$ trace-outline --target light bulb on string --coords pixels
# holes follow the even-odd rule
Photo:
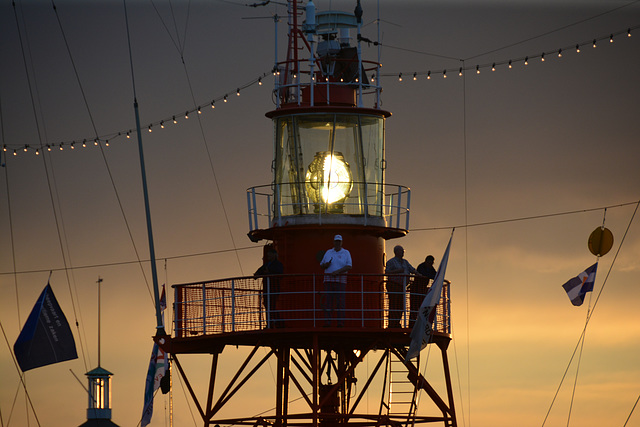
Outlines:
[[[36,148],[35,153],[37,155],[41,154],[40,153],[38,148]]]
[[[512,60],[509,60],[508,64],[508,68],[511,69],[512,69]]]
[[[444,71],[443,69],[443,78],[447,78],[446,72],[446,68]]]
[[[129,139],[130,139],[130,133],[128,130],[126,133],[126,138]]]
[[[228,100],[228,98],[227,100],[228,96],[229,95],[225,94],[223,99],[224,100],[222,101],[226,103]]]
[[[592,44],[593,48],[596,48],[596,38],[595,40],[594,38],[592,43],[594,44]]]
[[[164,129],[164,121],[161,121],[160,124],[161,129]]]
[[[417,79],[417,74],[415,71],[413,75],[413,80],[416,81]]]
[[[84,139],[82,144],[83,148],[86,148],[86,139]]]
[[[47,151],[51,152],[51,147],[48,143],[46,146],[47,147]]]
[[[496,70],[495,65],[496,65],[495,62],[492,64],[492,71],[495,71]]]
[[[25,144],[23,151],[26,152],[28,151],[28,147],[30,146],[26,145]]]
[[[185,119],[188,119],[189,118],[188,114],[188,110],[186,113],[185,111]]]
[[[152,127],[150,124],[148,127],[148,132],[152,133],[150,132],[152,132]]]
[[[477,64],[476,69],[476,74],[480,74],[479,64],[478,66]]]
[[[175,116],[173,116],[172,119],[173,123],[176,124],[177,124],[177,121]]]
[[[6,152],[7,152],[7,147],[5,143],[3,146],[3,151]]]
[[[545,61],[544,54],[543,52],[541,55],[541,62],[544,62]]]
[[[94,146],[98,146],[98,139],[94,139]]]
[[[75,149],[75,142],[72,142],[70,145],[70,147],[72,150]]]
[[[14,154],[12,155],[17,156],[17,152],[14,148],[13,153]]]
[[[108,145],[110,145],[108,140],[105,140],[105,146],[108,147],[110,146]]]
[[[236,95],[239,96],[240,96],[240,90],[241,89],[237,88]]]
[[[528,65],[528,57],[529,56],[525,57],[524,65]]]
[[[631,31],[630,27],[627,31],[627,36],[630,37],[631,37]]]
[[[398,81],[401,82],[402,82],[403,78],[402,80],[402,73],[400,73],[398,77]]]
[[[64,144],[60,143],[59,148],[60,151],[63,151],[63,145]]]
[[[562,57],[562,49],[559,49],[558,52],[558,56],[559,58]]]
[[[430,80],[431,78],[431,71],[428,71],[427,75],[427,79]]]
[[[211,102],[211,108],[214,109],[215,109],[215,102],[213,99]]]
[[[258,79],[258,85],[262,86],[260,85],[262,85],[262,81],[260,76]]]
[[[580,48],[579,44],[576,44],[576,53],[580,53]]]
[[[201,107],[198,107],[197,112],[198,114],[202,114],[201,109]]]
[[[609,41],[611,42],[609,43],[613,43],[613,34],[611,34],[610,37]]]
[[[459,69],[459,76],[462,76],[463,74],[463,69],[461,66]]]

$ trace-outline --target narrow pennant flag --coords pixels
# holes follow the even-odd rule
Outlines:
[[[577,276],[571,279],[562,285],[571,301],[574,306],[579,306],[583,304],[585,296],[587,292],[593,291],[598,263],[597,262],[591,266]]]
[[[433,330],[433,323],[435,316],[436,307],[440,299],[447,266],[452,238],[452,235],[448,244],[441,261],[432,285],[424,299],[419,309],[417,318],[410,335],[411,341],[405,360],[409,360],[417,356],[429,343],[431,339]]]
[[[71,329],[67,320],[56,299],[49,282],[40,295],[14,345],[14,353],[22,372],[32,369],[78,358],[75,343]]]
[[[141,420],[141,427],[147,426],[151,421],[153,409],[154,392],[161,386],[161,382],[168,369],[167,353],[156,343],[154,343],[146,379],[145,387],[143,412]],[[163,323],[164,321],[164,311],[166,308],[166,298],[164,285],[159,303],[162,311]]]

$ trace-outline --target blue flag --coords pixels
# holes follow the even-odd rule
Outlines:
[[[14,345],[14,353],[22,372],[35,368],[77,358],[75,342],[67,320],[56,299],[49,282],[39,297],[26,322]]]
[[[585,296],[587,292],[593,291],[595,281],[597,266],[597,262],[591,266],[577,276],[571,279],[564,284],[563,287],[567,293],[571,301],[574,306],[579,306],[583,304]]]

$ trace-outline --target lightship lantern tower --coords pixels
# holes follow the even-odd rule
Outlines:
[[[401,305],[389,304],[394,295],[386,285],[389,279],[384,275],[385,241],[406,236],[409,226],[410,189],[385,183],[385,120],[392,114],[380,108],[379,61],[365,61],[361,54],[362,7],[357,0],[354,12],[316,11],[313,1],[288,0],[288,46],[286,59],[274,65],[276,108],[265,115],[273,121],[274,137],[273,179],[271,184],[250,188],[247,193],[250,240],[264,243],[264,259],[275,248],[286,274],[222,279],[175,285],[174,337],[155,338],[173,357],[180,374],[184,377],[205,426],[219,425],[332,426],[346,423],[367,426],[437,423],[457,427],[447,353],[450,336],[449,287],[444,286],[435,320],[433,340],[441,354],[443,381],[436,387],[419,372],[420,360],[405,361],[412,321],[407,286],[395,298]],[[323,275],[319,262],[325,250],[331,247],[336,234],[341,235],[354,263],[347,276],[344,311],[336,313],[338,322],[328,323]],[[229,416],[235,396],[240,394],[270,359],[276,360],[275,389],[261,392],[272,394],[274,410],[259,414],[247,413],[249,405],[236,399],[237,416]],[[180,359],[190,353],[212,353],[210,380],[205,399],[198,399]],[[248,346],[249,354],[227,385],[219,387],[218,363],[226,346]],[[401,318],[401,327],[389,323],[391,311]],[[377,405],[368,404],[375,394]],[[401,277],[407,285],[413,278]],[[419,395],[426,395],[418,406]]]

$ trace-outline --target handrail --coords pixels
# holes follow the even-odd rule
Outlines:
[[[305,275],[276,275],[264,277],[240,277],[193,283],[173,285],[175,291],[174,306],[174,332],[176,337],[181,338],[235,332],[261,330],[265,328],[320,328],[324,326],[338,326],[367,329],[411,328],[419,306],[411,302],[412,296],[419,304],[424,298],[425,284],[420,277],[395,275],[348,274],[344,295],[345,307],[341,311],[338,306],[331,313],[327,308],[327,298],[338,295],[326,290],[323,284],[323,275],[309,274]],[[433,328],[437,333],[450,334],[450,287],[445,283],[436,311]],[[391,286],[392,283],[407,283],[408,286]],[[397,317],[400,322],[399,326],[392,324]],[[414,295],[420,288],[422,293]]]
[[[286,190],[291,186],[305,185],[307,182],[284,182],[286,183],[261,185],[247,189],[247,196],[249,227],[250,232],[282,225],[282,218],[293,216],[317,216],[321,220],[323,214],[335,215],[335,212],[330,204],[305,201],[299,194],[296,199]],[[342,213],[350,216],[363,215],[366,224],[369,218],[380,218],[385,220],[385,227],[409,230],[410,188],[401,185],[391,184],[382,184],[374,182],[353,182],[354,187],[360,186],[378,189],[375,193],[360,197],[355,192],[342,203]]]

